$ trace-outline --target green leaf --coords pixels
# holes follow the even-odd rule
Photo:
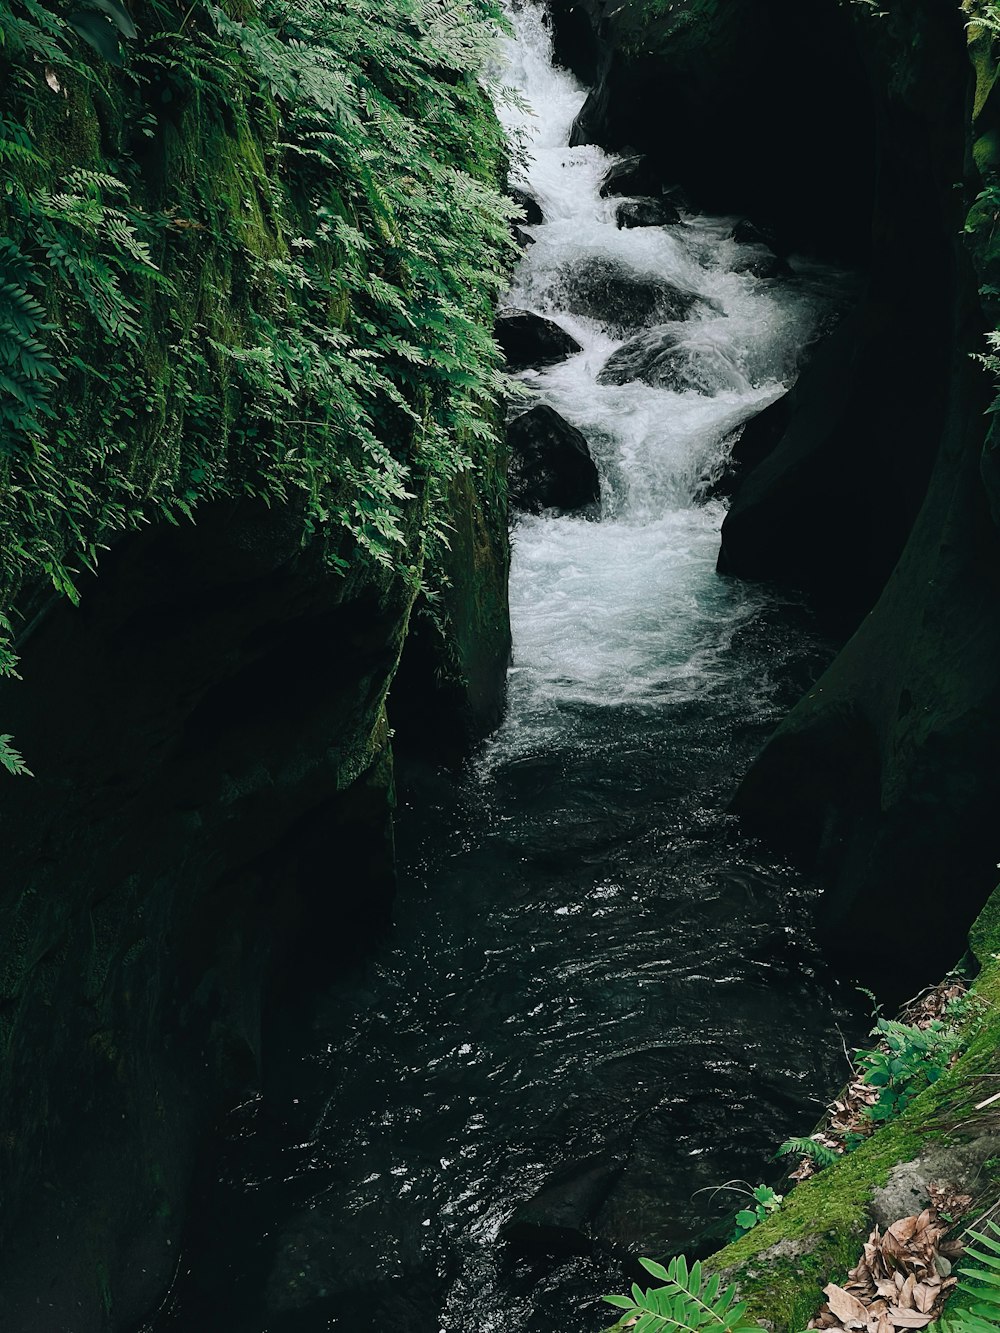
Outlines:
[[[657,1262],[644,1257],[640,1256],[639,1261],[642,1266],[654,1277],[664,1282],[668,1280],[668,1273],[666,1268]]]
[[[88,11],[76,11],[67,19],[68,25],[107,62],[116,67],[122,67],[123,61],[118,34],[110,22],[100,14]]]

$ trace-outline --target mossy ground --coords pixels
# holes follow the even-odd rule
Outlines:
[[[969,934],[972,952],[981,969],[972,990],[984,1003],[965,1054],[941,1080],[919,1096],[899,1119],[887,1125],[854,1152],[791,1191],[780,1210],[741,1239],[710,1257],[709,1268],[730,1273],[749,1303],[752,1316],[780,1330],[802,1330],[823,1304],[822,1288],[831,1281],[842,1282],[859,1257],[871,1227],[869,1209],[874,1191],[885,1184],[894,1166],[914,1159],[934,1143],[983,1133],[983,1123],[972,1120],[973,1105],[983,1097],[984,1075],[998,1072],[1000,1044],[1000,889],[996,890]],[[977,1185],[987,1196],[997,1184],[986,1175]]]

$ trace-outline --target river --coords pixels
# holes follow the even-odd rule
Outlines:
[[[179,1285],[161,1326],[271,1332],[400,1329],[414,1333],[591,1333],[612,1321],[597,1297],[624,1283],[623,1251],[692,1252],[703,1228],[743,1206],[734,1178],[756,1183],[776,1173],[769,1156],[788,1133],[807,1133],[845,1071],[837,1020],[853,1008],[823,967],[812,925],[815,886],[742,835],[725,808],[737,781],[782,714],[823,668],[832,651],[794,598],[715,575],[723,501],[706,499],[737,427],[788,389],[802,352],[846,292],[843,276],[800,260],[788,278],[764,280],[738,270],[745,251],[729,237],[734,220],[687,215],[675,226],[618,229],[615,200],[598,193],[611,161],[599,148],[565,146],[586,89],[554,64],[544,8],[527,0],[514,11],[506,77],[532,109],[501,112],[526,145],[525,180],[545,213],[515,277],[509,303],[554,317],[584,348],[564,364],[522,376],[527,387],[585,433],[602,475],[601,517],[521,517],[514,530],[511,599],[515,646],[506,723],[459,776],[412,762],[401,765],[398,838],[401,878],[394,933],[360,969],[341,981],[290,1043],[266,1094],[233,1113],[223,1178],[207,1207],[201,1256],[183,1255]],[[601,385],[596,377],[624,335],[582,311],[574,276],[594,261],[698,296],[683,332],[689,388]],[[512,1247],[504,1229],[553,1177],[566,1181],[563,1213],[551,1192],[528,1221],[565,1220],[575,1207],[598,1242],[544,1255],[546,1233],[524,1231]]]

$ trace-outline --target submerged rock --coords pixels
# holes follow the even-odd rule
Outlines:
[[[737,257],[731,266],[733,272],[750,275],[763,280],[792,277],[794,272],[786,261],[767,248],[755,246]]]
[[[566,287],[563,303],[567,310],[600,321],[612,335],[622,337],[636,329],[687,318],[696,305],[704,304],[695,292],[683,290],[660,276],[635,273],[614,260],[594,256],[564,271]]]
[[[730,234],[730,239],[741,245],[749,245],[762,246],[776,253],[780,250],[779,239],[777,229],[769,224],[755,222],[744,217],[733,228]]]
[[[545,220],[543,211],[535,196],[528,191],[520,187],[512,187],[509,192],[512,199],[521,206],[524,216],[524,222],[528,225],[538,225],[543,224]]]
[[[621,229],[628,229],[640,227],[672,225],[680,221],[680,211],[670,200],[650,197],[643,197],[632,200],[628,200],[619,205],[616,211],[616,224]]]
[[[662,193],[662,179],[659,172],[644,155],[639,154],[624,158],[611,166],[605,176],[600,188],[600,195],[605,198],[618,195],[641,196],[658,195]]]
[[[495,327],[496,335],[511,370],[515,371],[556,364],[583,349],[571,335],[552,320],[522,309],[510,309],[498,315]]]
[[[584,435],[547,405],[539,405],[515,418],[508,426],[507,436],[510,453],[509,482],[511,504],[527,512],[538,513],[550,507],[573,512],[600,502],[599,476]]]
[[[620,1176],[625,1164],[625,1155],[607,1151],[570,1164],[555,1173],[536,1194],[521,1205],[502,1234],[507,1243],[524,1253],[561,1256],[590,1253],[593,1248],[592,1225]]]
[[[667,326],[637,335],[613,352],[597,376],[597,383],[605,385],[620,385],[637,381],[678,392],[690,389],[709,394],[728,389],[741,390],[748,388],[748,380],[726,350],[706,337],[692,337],[683,326]]]

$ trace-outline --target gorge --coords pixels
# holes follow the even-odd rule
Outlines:
[[[166,485],[193,511],[88,532],[107,551],[75,578],[79,607],[52,596],[76,540],[39,576],[6,580],[22,679],[4,683],[5,722],[35,775],[7,781],[4,978],[2,1319],[11,1330],[309,1329],[601,1329],[632,1254],[715,1250],[733,1207],[713,1187],[767,1177],[780,1139],[809,1131],[846,1074],[842,1045],[865,1030],[856,979],[893,1002],[950,968],[993,887],[998,598],[989,375],[972,359],[995,324],[993,32],[949,3],[758,5],[515,1],[498,77],[522,96],[497,100],[513,159],[480,87],[472,32],[489,5],[366,10],[362,34],[303,28],[297,39],[357,60],[373,161],[402,180],[400,195],[352,197],[334,162],[288,166],[288,135],[307,159],[319,121],[294,100],[318,85],[256,78],[289,17],[235,4],[194,25],[206,50],[235,49],[228,102],[155,64],[159,29],[117,28],[132,87],[97,45],[98,83],[53,65],[8,39],[11,100],[54,177],[78,167],[123,175],[165,274],[201,276],[156,299],[192,340],[221,300],[225,309],[181,384],[156,317],[142,335],[150,420],[90,367],[66,366],[67,386],[134,456],[133,493]],[[533,440],[541,407],[580,432],[596,465],[600,496],[562,514],[517,488],[509,592],[505,462],[496,382],[467,403],[456,346],[476,369],[496,303],[554,321],[579,350],[520,368],[507,440]],[[331,486],[294,477],[322,386],[294,391],[266,418],[259,395],[292,357],[291,331],[328,321],[395,376],[371,444]],[[436,246],[420,230],[421,166],[405,174],[411,120],[456,175],[427,174]],[[376,60],[434,41],[399,85],[368,78],[371,32],[393,31]],[[406,246],[459,275],[445,294],[406,267]],[[360,488],[346,538],[302,539],[339,515],[345,486]],[[273,490],[245,462],[274,443],[290,478]],[[490,255],[482,288],[463,278],[459,230]],[[36,258],[11,206],[9,281]],[[31,485],[8,463],[10,550]],[[373,501],[357,478],[400,464],[402,481]],[[383,286],[337,285],[348,253]],[[435,432],[468,440],[465,461],[438,458]],[[440,132],[420,77],[456,108]],[[71,327],[55,267],[47,312]],[[152,116],[147,145],[124,131]],[[497,184],[522,201],[502,215]]]

